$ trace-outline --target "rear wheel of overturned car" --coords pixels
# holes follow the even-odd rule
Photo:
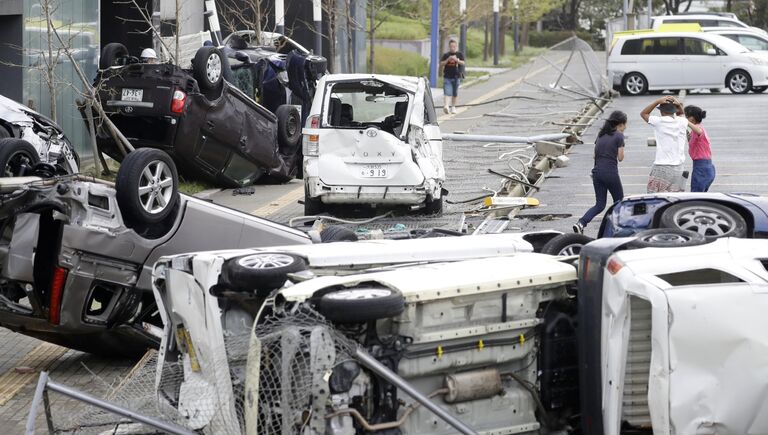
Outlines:
[[[662,213],[659,227],[692,231],[710,239],[725,237],[735,237],[742,238],[747,236],[747,225],[745,220],[739,213],[724,205],[703,201],[690,201],[671,205]]]
[[[278,123],[278,143],[281,150],[286,150],[295,151],[301,141],[302,134],[300,113],[296,106],[290,105],[282,105],[277,108],[275,113]]]
[[[103,47],[99,60],[99,69],[104,70],[117,65],[119,60],[127,57],[129,53],[126,47],[120,43],[109,43]]]
[[[218,48],[210,46],[204,46],[197,50],[192,64],[193,68],[193,76],[198,83],[198,86],[204,91],[210,91],[217,90],[221,84],[223,79],[224,62],[222,53]]]
[[[1,177],[12,177],[30,174],[32,167],[39,163],[39,155],[33,146],[28,142],[24,140],[11,138],[0,139],[0,166],[3,170]]]
[[[158,224],[170,216],[179,200],[177,169],[173,161],[167,153],[153,148],[140,148],[128,154],[122,162],[118,171],[115,188],[118,205],[123,216],[129,226]]]
[[[371,286],[361,286],[352,288],[336,288],[323,293],[317,300],[317,311],[329,320],[338,323],[364,323],[375,320],[397,316],[404,311],[404,298],[400,292],[390,288]]]
[[[586,235],[573,233],[565,233],[557,236],[548,241],[541,249],[541,253],[550,255],[561,256],[566,256],[579,255],[583,246],[593,241],[594,239]]]
[[[646,230],[636,234],[636,239],[626,245],[631,248],[662,247],[685,247],[702,245],[708,243],[707,239],[703,236],[695,232],[670,228],[660,228],[656,229]]]
[[[323,229],[320,233],[321,242],[326,243],[346,241],[358,241],[357,234],[353,231],[345,227],[337,225],[332,225]]]
[[[752,79],[750,75],[746,72],[742,70],[734,70],[727,75],[726,81],[726,85],[731,92],[735,94],[744,94],[748,92],[752,87]]]
[[[623,78],[622,83],[622,90],[624,94],[636,96],[637,95],[641,95],[647,92],[648,88],[648,82],[646,78],[641,73],[633,72],[628,74]]]
[[[288,278],[288,274],[302,271],[307,269],[307,264],[303,258],[293,254],[280,252],[260,252],[253,254],[237,257],[227,261],[222,267],[222,278],[226,287],[235,291],[249,292],[254,290],[267,291],[282,287]]]

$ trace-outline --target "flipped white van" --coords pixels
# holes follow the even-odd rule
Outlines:
[[[709,33],[666,32],[664,33],[648,33],[622,37],[617,40],[610,51],[607,68],[609,77],[615,89],[627,95],[641,95],[649,91],[658,91],[674,89],[716,89],[727,87],[732,93],[743,94],[753,90],[760,92],[760,88],[768,85],[768,56],[754,52],[727,37]]]

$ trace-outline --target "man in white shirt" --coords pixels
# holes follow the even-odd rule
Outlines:
[[[688,122],[684,115],[683,106],[676,98],[667,96],[656,100],[644,108],[640,115],[653,128],[656,142],[656,154],[647,185],[647,193],[664,192],[679,192],[684,190],[685,180],[683,176],[683,165],[685,161],[685,150],[687,142],[687,130]],[[661,111],[661,116],[651,116],[652,111],[657,108]]]

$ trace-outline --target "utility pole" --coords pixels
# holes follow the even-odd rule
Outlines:
[[[439,61],[439,42],[440,37],[439,32],[439,0],[432,0],[432,9],[431,32],[431,54],[430,77],[430,82],[432,87],[437,87],[437,76]]]
[[[500,47],[499,38],[500,36],[499,7],[500,0],[493,0],[493,24],[494,28],[493,31],[494,35],[493,42],[493,64],[498,66],[499,62],[499,53]]]
[[[322,36],[323,38],[322,29],[322,0],[313,0],[313,18],[315,30],[315,44],[314,53],[319,56],[323,55],[322,54]]]
[[[461,19],[459,45],[459,50],[463,53],[466,58],[467,55],[466,45],[467,29],[467,25],[466,6],[467,0],[460,0],[459,6]]]
[[[275,0],[275,32],[280,34],[284,34],[285,30],[284,21],[285,17],[284,8],[284,0]]]
[[[623,18],[623,30],[628,30],[628,8],[629,10],[628,0],[623,0],[622,16]]]

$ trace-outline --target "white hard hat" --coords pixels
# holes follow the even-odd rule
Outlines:
[[[145,48],[141,53],[140,57],[146,59],[157,59],[157,55],[154,49],[150,48]]]

